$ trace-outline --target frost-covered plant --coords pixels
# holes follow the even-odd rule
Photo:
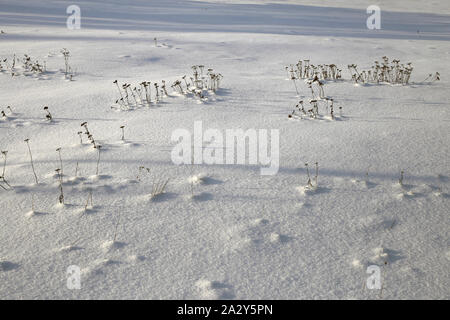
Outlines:
[[[49,113],[49,109],[48,106],[45,106],[44,108],[44,112],[45,110],[47,114],[46,115],[46,119],[51,122],[53,119],[53,118],[50,112]]]
[[[400,186],[403,186],[404,172],[405,171],[401,170],[400,175],[399,181],[398,181]]]
[[[83,142],[82,136],[83,132],[81,131],[80,131],[76,134],[78,134],[80,139],[80,143],[82,146]]]
[[[159,102],[160,101],[160,97],[159,93],[158,84],[156,83],[154,83],[156,94],[156,102]]]
[[[28,138],[24,140],[24,143],[25,141],[28,147],[30,158],[31,165],[35,180],[36,184],[38,184],[38,180],[35,170],[34,166],[33,159],[30,146],[29,141],[30,139]]]
[[[4,150],[5,151],[1,151],[1,153],[4,159],[3,166],[2,175],[0,176],[0,180],[9,188],[11,189],[12,188],[8,182],[7,181],[5,177],[6,170],[7,156],[8,151]],[[3,189],[8,190],[4,186],[0,184],[0,185]]]
[[[152,185],[152,190],[150,196],[151,200],[158,196],[164,193],[167,185],[170,179],[154,179]],[[143,174],[150,174],[150,168],[144,166],[140,166],[138,169],[138,174],[136,178],[139,182],[141,182],[143,177]]]
[[[427,78],[426,78],[421,82],[426,82],[427,80],[431,83],[437,81],[441,80],[440,79],[440,73],[438,72],[437,71],[434,75],[430,73]]]
[[[61,147],[57,148],[56,151],[57,151],[59,156],[60,164],[61,177],[63,177],[63,166],[61,154]]]
[[[99,174],[99,170],[100,156],[101,152],[100,152],[102,147],[101,145],[97,145],[96,147],[98,151],[98,157],[97,161],[96,174],[97,175]]]
[[[162,84],[161,87],[162,91],[166,97],[167,95],[168,97],[168,93],[166,89],[166,84],[164,80],[162,80]]]
[[[152,185],[152,191],[150,196],[152,200],[153,199],[162,194],[165,192],[165,189],[170,179],[164,179],[160,180],[156,180]]]
[[[64,58],[65,65],[65,69],[64,74],[65,72],[65,78],[68,79],[72,80],[73,76],[72,68],[70,67],[69,62],[70,52],[65,48],[64,47],[61,51],[62,54]]]
[[[116,84],[117,88],[122,99],[123,99],[123,96],[118,83],[118,80],[114,80],[113,83]]]
[[[334,114],[333,101],[332,102],[330,106],[330,116],[333,121],[335,118]]]
[[[143,166],[140,166],[138,172],[137,180],[140,181],[141,181],[141,178],[142,172],[146,172],[143,170],[146,170],[148,174],[149,172],[150,174],[150,169]]]
[[[307,182],[305,188],[305,189],[310,190],[314,190],[318,188],[318,183],[319,167],[318,162],[315,162],[315,168],[314,185],[312,181],[308,163],[305,163],[305,165],[307,176]]]
[[[120,126],[121,131],[122,129],[122,135],[121,140],[124,141],[125,139],[125,134],[124,130],[125,126],[123,124],[122,126]]]
[[[92,209],[93,207],[93,195],[92,190],[89,190],[88,195],[85,206],[85,211],[87,211],[89,204],[89,202]]]
[[[87,122],[83,122],[81,125],[81,128],[82,126],[85,130],[85,133],[92,144],[94,148],[97,148],[97,144],[96,144],[95,140],[92,135],[89,131],[87,124]]]
[[[116,224],[115,225],[114,235],[113,239],[113,243],[115,242],[117,237],[118,231],[118,227],[120,223],[121,212],[119,210],[119,212]]]
[[[1,153],[4,159],[3,168],[1,177],[4,178],[5,176],[6,167],[7,157],[8,152],[7,150],[3,150],[2,152],[1,150]]]
[[[299,93],[296,83],[295,79],[296,81],[295,75],[294,77],[293,73],[291,73],[291,79],[293,82],[297,95],[299,95]]]
[[[308,163],[305,163],[305,165],[307,172],[307,187],[312,188],[313,188],[312,181],[311,183],[311,178],[310,174],[309,167]]]
[[[317,189],[318,185],[318,181],[319,167],[318,162],[315,162],[315,186]]]
[[[60,204],[64,204],[63,184],[62,175],[62,170],[58,168],[54,171],[56,171],[58,175],[59,186],[60,194],[58,198],[58,200]]]

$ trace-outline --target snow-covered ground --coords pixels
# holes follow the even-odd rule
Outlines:
[[[0,150],[8,150],[5,177],[11,188],[1,181],[0,194],[0,299],[138,299],[393,299],[450,298],[449,264],[450,132],[449,88],[450,62],[450,18],[448,1],[381,1],[381,31],[366,28],[366,5],[349,1],[321,1],[316,5],[311,1],[117,1],[50,1],[0,0],[0,59],[30,55],[33,60],[45,61],[47,72],[38,76],[24,74],[21,62],[16,67],[16,76],[0,71],[0,108],[7,116],[0,118]],[[194,121],[202,121],[203,129],[279,129],[280,138],[280,161],[277,175],[260,175],[260,165],[175,165],[171,159],[173,131],[183,128],[193,132]],[[292,81],[288,81],[284,67],[301,59],[310,59],[313,64],[335,64],[342,69],[343,81],[325,83],[325,94],[334,99],[337,120],[287,118],[300,98],[307,101],[311,94],[306,84],[297,80],[301,98],[297,97]],[[409,85],[354,85],[346,66],[353,63],[365,70],[384,56],[412,63],[414,70]],[[143,81],[166,82],[169,94],[161,103],[124,111],[112,109],[119,95],[113,80],[134,85]],[[191,65],[205,65],[224,75],[218,92],[206,92],[207,100],[174,93],[169,84],[183,76],[192,74]],[[366,287],[368,265],[380,265],[383,290],[371,290]],[[81,30],[68,30],[66,7],[76,3],[81,9]],[[94,139],[103,146],[97,175],[98,153],[83,135],[83,146],[78,135],[85,120]],[[74,265],[81,269],[81,290],[67,288],[67,267]],[[318,189],[306,190],[306,161],[314,177],[314,162],[319,164]],[[65,205],[58,205],[59,185],[55,169],[60,168],[58,147],[62,156]],[[72,82],[64,79],[62,48],[70,50],[70,64],[75,72]],[[151,195],[155,182],[169,179],[164,194],[153,199]],[[39,185],[35,183],[26,142],[28,137]],[[440,72],[441,81],[422,82],[431,72]],[[47,121],[44,106],[48,106],[54,120]],[[403,187],[397,181],[404,170]],[[92,194],[92,206],[85,203]],[[122,124],[126,135],[122,141]]]

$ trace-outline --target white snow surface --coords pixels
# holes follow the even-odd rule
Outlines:
[[[449,263],[450,133],[450,18],[448,1],[378,1],[382,11],[382,30],[367,30],[365,4],[348,1],[276,1],[98,1],[78,1],[82,14],[80,31],[66,29],[66,8],[72,1],[0,1],[0,58],[22,57],[25,53],[40,61],[46,61],[47,72],[39,77],[0,73],[1,108],[8,116],[0,119],[0,149],[8,151],[5,177],[13,190],[0,189],[0,299],[450,299]],[[193,130],[194,121],[203,121],[204,129],[280,129],[280,170],[275,176],[262,176],[256,165],[173,165],[171,134],[177,128]],[[110,109],[118,95],[113,80],[135,84],[145,80],[171,82],[190,72],[192,64],[210,66],[225,76],[218,91],[201,104],[195,98],[172,94],[158,105],[121,112]],[[325,83],[325,93],[343,108],[340,121],[287,119],[298,99],[291,81],[287,81],[284,67],[301,59],[310,59],[313,64],[335,64],[342,68],[345,81]],[[353,85],[346,67],[353,62],[365,70],[383,56],[412,63],[414,68],[410,85]],[[86,143],[81,146],[77,134],[83,121],[102,146],[98,176],[96,172],[97,151]],[[366,289],[367,265],[380,265],[383,279],[383,291]],[[66,269],[73,264],[81,269],[81,290],[68,290]],[[312,166],[319,162],[318,188],[306,190],[306,161]],[[63,160],[65,205],[58,205],[59,187],[55,169],[59,167],[58,146]],[[61,48],[68,48],[75,81],[64,80]],[[151,198],[153,182],[170,178],[163,195]],[[25,138],[29,140],[39,184],[35,185]],[[429,73],[440,72],[442,81],[422,83]],[[46,121],[43,107],[48,106],[54,121]],[[309,89],[302,83],[299,88],[303,97],[309,97]],[[401,169],[404,173],[403,187],[398,184]],[[125,125],[125,141],[121,141],[121,125]],[[138,177],[140,165],[150,169]],[[93,204],[85,205],[91,191]]]

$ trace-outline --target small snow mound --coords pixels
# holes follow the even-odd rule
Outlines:
[[[69,252],[78,250],[82,249],[80,247],[73,245],[67,245],[69,246],[64,246],[58,249],[59,252]]]
[[[96,182],[100,180],[100,176],[98,175],[91,175],[90,177],[89,175],[89,180],[93,182]]]
[[[252,225],[256,226],[260,226],[267,225],[269,222],[269,220],[260,218],[256,219],[252,222]]]
[[[45,214],[41,212],[37,212],[32,210],[28,212],[24,215],[29,218],[30,218],[38,216],[41,216]]]
[[[387,264],[389,260],[389,256],[385,249],[381,247],[376,247],[378,248],[374,248],[373,251],[374,255],[371,260],[375,263],[382,264]]]
[[[127,179],[123,181],[123,184],[137,184],[139,181],[135,179]]]
[[[131,263],[141,262],[147,259],[145,258],[147,257],[140,255],[131,255],[127,257],[127,261]]]
[[[85,179],[81,177],[75,176],[73,177],[71,177],[65,181],[65,184],[69,184],[74,185],[82,182],[86,180]]]
[[[298,192],[302,195],[306,195],[315,193],[317,189],[317,188],[309,186],[301,186],[296,188]]]
[[[32,217],[36,215],[35,211],[32,210],[30,211],[25,214],[27,218],[28,217]]]
[[[102,244],[102,249],[106,252],[107,252],[120,249],[126,246],[126,244],[122,242],[110,240],[111,241],[107,241]]]
[[[65,205],[64,203],[56,203],[58,204],[54,205],[54,208],[57,209],[62,209],[66,206]]]
[[[275,233],[271,233],[270,236],[270,242],[275,243],[277,243],[281,242],[281,236],[279,234]]]
[[[202,184],[204,183],[206,178],[207,178],[205,174],[197,174],[199,175],[194,175],[189,177],[188,179],[189,183],[196,185],[198,184]]]
[[[48,173],[50,174],[46,174],[45,177],[46,178],[59,179],[59,174],[57,173]]]
[[[405,196],[405,194],[403,193],[399,193],[395,195],[395,198],[399,199],[397,200],[402,200]]]
[[[356,259],[355,258],[352,262],[352,266],[359,269],[364,267],[363,266],[363,265],[360,260]]]

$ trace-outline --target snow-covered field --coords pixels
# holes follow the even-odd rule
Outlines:
[[[0,72],[0,130],[0,150],[8,151],[4,177],[10,186],[0,180],[0,265],[0,299],[427,299],[450,299],[449,263],[450,133],[450,18],[448,1],[381,1],[381,30],[368,30],[366,24],[368,2],[338,1],[274,1],[107,1],[50,1],[0,0],[0,57],[8,67],[16,54],[15,77],[8,68]],[[202,121],[203,130],[252,129],[279,129],[279,169],[276,175],[260,175],[260,165],[175,165],[170,155],[176,143],[170,139],[176,129],[194,130],[195,121]],[[335,64],[342,69],[343,80],[325,82],[325,94],[334,99],[336,119],[287,118],[298,100],[311,98],[310,88],[301,80],[297,82],[300,98],[284,67],[309,58],[312,64]],[[346,66],[355,63],[362,71],[384,56],[411,63],[414,68],[408,85],[370,84],[355,85]],[[135,86],[143,81],[166,82],[169,95],[158,103],[127,110],[117,109],[118,92],[113,80]],[[169,86],[184,75],[192,75],[192,65],[202,65],[224,75],[217,92],[204,90],[206,99],[177,93]],[[66,27],[66,8],[73,3],[81,7],[81,30],[71,30]],[[367,289],[367,266],[380,266],[383,290]],[[24,53],[46,65],[46,72],[37,76],[22,69]],[[68,266],[79,266],[81,273],[81,290],[67,288]],[[102,145],[97,173],[98,150],[92,147],[80,126],[85,120],[96,143]],[[70,51],[69,63],[75,73],[71,81],[65,79],[62,47]],[[308,162],[313,181],[316,161],[319,166],[318,187],[306,191]],[[63,169],[64,205],[59,204],[60,186],[56,169]],[[151,198],[153,187],[168,180],[164,194]],[[29,139],[38,184],[36,184],[25,139]],[[422,81],[436,71],[441,74],[441,81]],[[48,106],[53,121],[47,121],[44,106]],[[403,184],[398,183],[403,170]]]

